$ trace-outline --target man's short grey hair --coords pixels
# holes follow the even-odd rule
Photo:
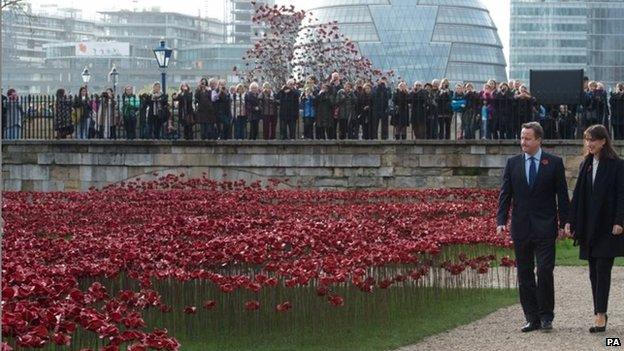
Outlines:
[[[537,122],[529,122],[522,125],[522,129],[530,129],[534,131],[534,136],[535,134],[536,139],[543,139],[544,131],[541,125]]]

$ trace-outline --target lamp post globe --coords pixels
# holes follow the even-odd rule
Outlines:
[[[158,47],[153,49],[153,50],[158,66],[162,70],[161,75],[163,93],[166,93],[166,68],[168,67],[171,56],[173,50],[165,45],[165,41],[162,37]]]
[[[112,79],[113,83],[113,89],[115,96],[118,82],[118,78],[119,74],[115,66],[116,65],[113,65],[111,70],[109,73],[109,77]]]
[[[91,75],[87,67],[86,66],[81,74],[82,80],[86,87],[90,81],[91,77]]]

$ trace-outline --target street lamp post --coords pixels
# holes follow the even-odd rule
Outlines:
[[[86,88],[90,80],[91,76],[89,71],[87,67],[85,67],[81,75],[83,82],[85,85]]]
[[[168,66],[172,53],[172,49],[166,46],[165,47],[165,42],[164,38],[162,38],[159,46],[153,49],[154,54],[158,64],[159,68],[161,68],[161,72],[162,90],[165,95],[166,93],[166,69]]]
[[[116,92],[118,81],[118,76],[119,74],[114,64],[113,65],[111,70],[109,73],[109,77],[112,78],[113,84],[113,88],[114,94],[116,97]]]

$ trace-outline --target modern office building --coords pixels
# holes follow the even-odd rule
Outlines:
[[[174,49],[172,59],[167,71],[168,88],[176,87],[183,82],[195,85],[201,77],[212,76],[226,79],[233,83],[240,81],[234,69],[243,66],[242,58],[254,39],[262,33],[262,28],[251,21],[256,9],[250,0],[226,0],[224,20],[162,11],[157,9],[108,11],[99,12],[99,18],[85,19],[79,10],[63,9],[53,6],[32,11],[27,16],[9,11],[3,13],[2,30],[2,83],[4,88],[14,87],[21,93],[37,93],[52,94],[58,87],[64,87],[75,93],[82,83],[81,74],[84,68],[88,68],[91,75],[90,87],[92,92],[98,92],[113,85],[108,76],[113,64],[118,70],[119,87],[130,84],[141,90],[160,79],[160,73],[152,51],[163,37],[168,46]],[[256,1],[256,6],[276,4],[274,0]],[[206,3],[206,14],[213,4],[212,0]]]
[[[417,80],[425,81],[445,77],[452,81],[484,82],[492,78],[500,81],[506,79],[506,64],[497,30],[486,7],[478,0],[318,0],[310,10],[321,23],[337,20],[342,33],[352,40],[356,42],[363,56],[368,57],[376,67],[385,70],[393,70],[410,84]]]
[[[558,0],[511,0],[511,18],[510,77],[528,81],[530,69],[584,69],[589,79],[601,81],[610,86],[624,80],[624,0],[574,0],[570,1]]]
[[[131,84],[141,89],[157,80],[161,77],[152,51],[162,37],[175,51],[168,71],[168,81],[175,86],[183,81],[196,82],[202,75],[219,73],[206,71],[189,66],[180,66],[177,57],[179,50],[190,46],[209,43],[223,43],[226,39],[225,25],[221,20],[155,10],[145,11],[120,11],[102,12],[99,19],[84,19],[79,10],[51,8],[44,12],[32,12],[27,16],[9,11],[3,13],[2,30],[2,80],[4,88],[13,87],[21,93],[36,93],[53,94],[58,87],[64,87],[75,93],[82,82],[81,73],[85,67],[89,68],[91,76],[90,86],[94,92],[113,85],[107,77],[114,64],[119,72],[119,86]]]
[[[250,0],[226,0],[224,12],[226,31],[226,38],[225,42],[215,43],[207,42],[182,48],[179,50],[177,58],[180,66],[193,69],[198,69],[208,73],[208,75],[228,80],[231,84],[238,83],[241,79],[238,74],[245,64],[242,58],[255,40],[263,35],[263,27],[253,22],[253,18],[257,6],[275,6],[275,0],[259,0],[252,4]],[[209,0],[206,5],[208,9],[213,0]]]
[[[152,49],[163,37],[174,51],[174,56],[172,60],[172,65],[176,65],[176,50],[185,47],[205,43],[216,43],[225,41],[225,27],[222,21],[212,18],[204,18],[171,12],[149,11],[115,11],[99,12],[103,15],[102,22],[103,33],[100,38],[105,41],[130,42],[135,48],[134,56],[154,58]]]
[[[210,76],[226,79],[231,83],[235,83],[240,80],[237,74],[244,65],[242,58],[249,48],[249,44],[219,43],[215,44],[201,44],[180,49],[177,58],[181,66],[186,67],[191,67],[206,73]]]
[[[45,66],[46,53],[44,47],[49,44],[71,41],[95,40],[102,29],[95,21],[83,18],[80,11],[75,9],[51,8],[53,9],[41,9],[36,12],[30,11],[28,16],[10,9],[2,12],[2,60],[1,65],[3,85],[6,89],[9,85],[22,93],[51,93],[57,88],[62,78],[57,68]]]

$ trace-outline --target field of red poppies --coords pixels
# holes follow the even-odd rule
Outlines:
[[[4,193],[3,214],[5,229],[2,244],[2,331],[5,341],[1,350],[77,345],[77,339],[94,338],[101,350],[185,350],[173,331],[177,322],[150,323],[158,315],[183,314],[184,320],[217,311],[240,318],[253,318],[254,313],[297,314],[321,303],[327,308],[340,309],[358,300],[360,296],[382,290],[425,289],[439,285],[460,287],[492,274],[492,266],[512,267],[514,261],[478,248],[506,247],[509,243],[495,237],[496,190],[439,190],[334,191],[284,190],[276,179],[265,187],[255,183],[186,179],[183,175],[162,177],[158,181],[125,183],[84,193]]]

